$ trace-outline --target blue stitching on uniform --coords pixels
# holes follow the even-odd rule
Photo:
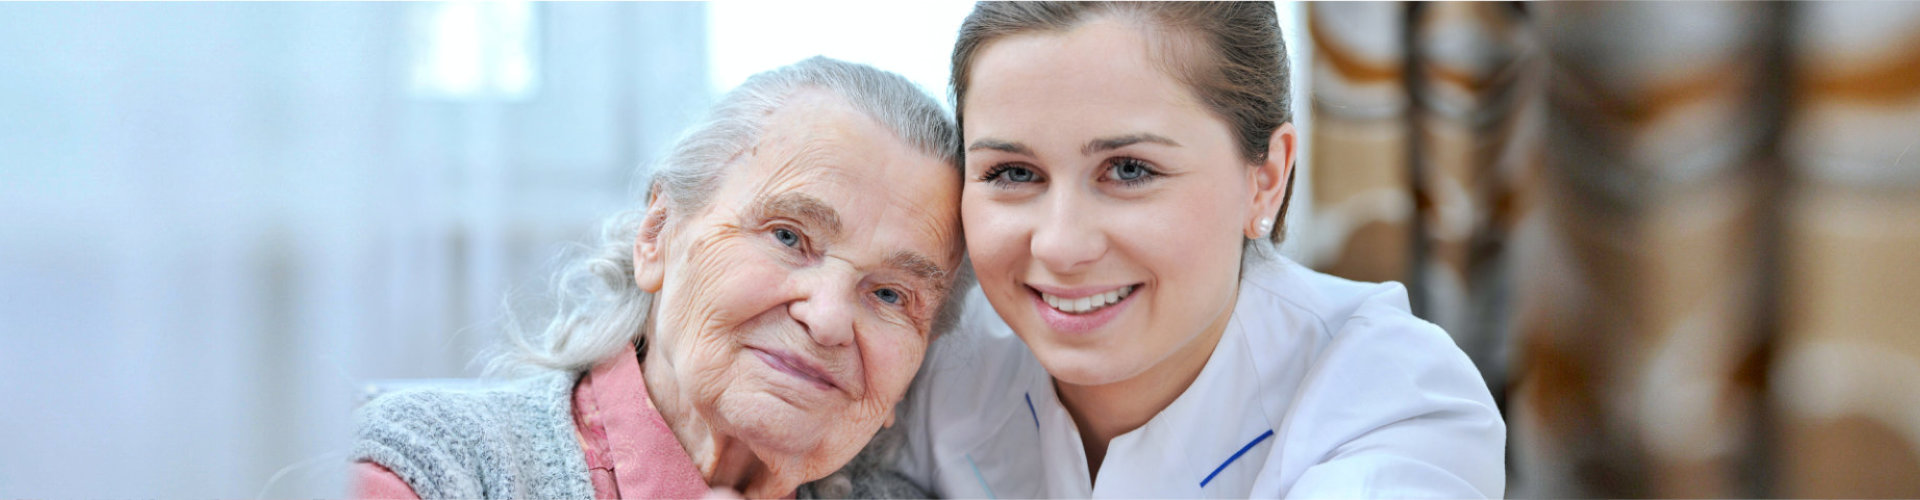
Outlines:
[[[1026,402],[1032,416],[1037,431],[1040,427],[1037,417],[1037,411],[1031,399],[1030,392],[1025,395]]]
[[[998,498],[994,494],[981,473],[970,454],[966,454],[965,457],[977,479],[980,483],[982,487],[986,492],[987,498],[992,499]]]
[[[1252,448],[1273,435],[1273,430],[1268,430],[1235,453],[1203,479],[1198,485],[1203,488],[1224,469]]]

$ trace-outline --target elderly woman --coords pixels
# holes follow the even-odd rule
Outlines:
[[[963,255],[957,209],[961,181],[953,126],[937,103],[901,77],[864,66],[816,58],[755,76],[717,103],[711,118],[685,137],[649,180],[646,206],[611,218],[599,252],[573,266],[565,283],[581,291],[549,325],[542,348],[526,348],[522,359],[540,367],[539,374],[493,390],[402,392],[378,398],[364,407],[355,452],[359,495],[373,497],[687,498],[725,487],[752,497],[783,497],[845,465],[893,417],[934,333],[944,328]]]

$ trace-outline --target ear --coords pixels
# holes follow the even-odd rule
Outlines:
[[[666,239],[663,235],[669,213],[670,201],[656,193],[650,196],[647,212],[633,246],[633,257],[634,279],[640,289],[649,293],[658,293],[663,286]]]
[[[1285,200],[1285,196],[1297,155],[1297,131],[1290,122],[1281,125],[1272,132],[1264,160],[1249,171],[1253,202],[1243,228],[1246,238],[1260,239],[1269,237],[1270,233],[1281,225],[1277,214]]]

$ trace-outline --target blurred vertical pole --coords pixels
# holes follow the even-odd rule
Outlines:
[[[1777,437],[1778,495],[1799,497],[1920,498],[1920,334],[1920,311],[1912,297],[1920,278],[1920,136],[1920,5],[1894,2],[1819,2],[1796,5],[1790,41],[1791,108],[1782,148],[1792,183],[1787,189],[1782,231],[1779,346],[1768,378]]]
[[[1754,248],[1763,215],[1765,162],[1770,161],[1767,82],[1776,72],[1764,50],[1773,35],[1763,5],[1734,3],[1552,3],[1538,6],[1539,31],[1550,58],[1547,165],[1541,198],[1548,227],[1541,266],[1527,271],[1522,367],[1515,387],[1517,454],[1533,458],[1525,466],[1540,486],[1538,496],[1713,497],[1745,495],[1743,465],[1753,449],[1749,416],[1758,411],[1751,361],[1764,346],[1758,323],[1765,251]]]
[[[1408,43],[1412,182],[1416,207],[1415,260],[1408,278],[1420,314],[1445,328],[1479,368],[1498,399],[1504,399],[1506,306],[1509,289],[1508,236],[1529,204],[1525,200],[1541,163],[1541,105],[1542,57],[1526,12],[1516,3],[1441,2],[1409,4]]]
[[[1791,75],[1795,70],[1790,56],[1793,22],[1798,4],[1791,2],[1764,3],[1763,27],[1770,36],[1762,47],[1763,66],[1773,69],[1757,85],[1762,103],[1760,120],[1764,159],[1756,165],[1756,204],[1759,208],[1751,242],[1759,255],[1754,324],[1755,347],[1737,369],[1738,384],[1750,389],[1752,400],[1745,418],[1747,446],[1743,461],[1737,462],[1739,482],[1746,489],[1732,494],[1752,498],[1769,498],[1778,495],[1777,429],[1768,384],[1780,333],[1781,281],[1785,241],[1782,237],[1789,172],[1784,153],[1784,133],[1791,116]]]
[[[1430,212],[1434,209],[1434,202],[1429,197],[1432,189],[1425,184],[1432,181],[1423,173],[1429,169],[1425,154],[1428,143],[1422,139],[1422,114],[1419,108],[1420,89],[1426,85],[1424,74],[1417,59],[1419,48],[1417,23],[1427,8],[1428,2],[1405,2],[1405,22],[1399,26],[1403,53],[1403,91],[1409,103],[1402,114],[1407,128],[1407,160],[1405,164],[1408,195],[1413,203],[1414,214],[1410,226],[1411,241],[1407,267],[1401,278],[1407,286],[1411,311],[1418,316],[1430,320],[1434,319],[1431,304],[1433,298],[1429,292],[1429,275],[1421,271],[1431,249],[1431,240],[1425,236],[1432,233]]]

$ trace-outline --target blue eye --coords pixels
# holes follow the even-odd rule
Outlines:
[[[1160,174],[1145,162],[1132,158],[1120,158],[1111,163],[1109,169],[1109,177],[1128,185],[1134,185],[1150,181]]]
[[[902,295],[893,289],[883,288],[874,291],[874,295],[880,300],[889,304],[899,304],[903,299]]]
[[[996,165],[988,170],[979,180],[1003,186],[1036,182],[1040,179],[1038,173],[1031,169],[1024,167],[1009,165]]]
[[[1119,179],[1119,181],[1137,181],[1149,175],[1154,175],[1154,170],[1146,168],[1146,163],[1140,163],[1140,160],[1133,160],[1133,158],[1125,158],[1125,160],[1120,160],[1114,164],[1114,179]]]
[[[790,229],[782,228],[773,229],[773,235],[777,241],[788,247],[797,247],[800,242],[800,238],[798,234]]]

